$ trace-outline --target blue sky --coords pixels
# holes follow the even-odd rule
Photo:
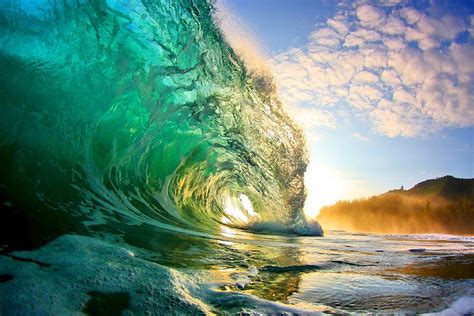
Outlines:
[[[311,159],[306,178],[309,195],[308,206],[313,214],[322,205],[344,198],[353,198],[381,193],[403,185],[408,188],[425,179],[448,175],[470,178],[474,176],[474,1],[415,1],[393,0],[367,1],[267,0],[226,0],[220,2],[234,16],[247,34],[244,38],[254,42],[266,59],[278,85],[280,96],[288,112],[304,129],[307,135]]]

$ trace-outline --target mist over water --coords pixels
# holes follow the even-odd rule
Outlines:
[[[43,313],[47,314],[98,313],[114,308],[119,312],[139,312],[189,314],[232,314],[246,309],[265,313],[278,311],[299,312],[410,309],[402,303],[376,307],[366,305],[338,305],[322,297],[312,300],[306,297],[304,278],[322,271],[358,271],[360,257],[347,255],[343,234],[332,240],[300,236],[323,234],[319,224],[307,222],[302,211],[305,199],[304,177],[307,161],[303,135],[284,112],[267,75],[252,69],[224,39],[221,29],[216,26],[213,5],[206,1],[183,1],[175,2],[154,0],[103,2],[72,1],[56,2],[5,1],[0,4],[0,173],[1,203],[0,314]],[[441,310],[466,293],[461,290],[472,281],[464,279],[453,283],[457,293],[443,303],[424,306],[423,311]],[[404,265],[418,258],[403,250],[395,266]],[[390,264],[387,256],[378,253],[370,266],[375,268],[378,261]],[[413,285],[411,280],[402,281],[397,293]],[[354,291],[355,298],[362,299],[367,291]],[[472,239],[461,240],[467,249],[472,246]],[[369,242],[380,243],[378,237],[367,237]],[[358,243],[357,252],[363,251],[363,243]],[[338,284],[328,291],[337,294]],[[441,256],[454,251],[448,247]]]

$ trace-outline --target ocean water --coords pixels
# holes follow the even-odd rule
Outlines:
[[[0,5],[0,315],[34,314],[47,315],[91,314],[243,314],[392,313],[474,313],[473,238],[440,235],[400,236],[367,235],[333,231],[324,233],[318,223],[306,220],[302,210],[305,198],[304,177],[307,161],[303,134],[284,112],[269,76],[250,70],[224,39],[215,21],[213,3],[202,0],[41,1],[5,0]]]
[[[233,315],[241,313],[252,315],[303,315],[361,313],[406,314],[434,313],[444,315],[468,315],[474,313],[474,238],[468,237],[425,235],[418,236],[402,235],[390,236],[328,232],[325,237],[315,237],[260,235],[223,227],[220,237],[210,238],[159,232],[138,237],[134,241],[66,234],[33,251],[16,251],[0,257],[0,311],[1,315],[20,314],[108,314]]]

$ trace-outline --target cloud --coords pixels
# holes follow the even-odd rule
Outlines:
[[[386,0],[375,4],[367,1],[363,4],[346,6],[325,24],[313,31],[304,47],[293,48],[272,58],[272,67],[284,102],[290,104],[295,115],[299,108],[306,121],[303,125],[310,129],[318,126],[333,127],[345,117],[356,115],[367,119],[372,125],[373,131],[390,137],[401,136],[413,137],[434,132],[446,127],[466,127],[474,124],[474,16],[455,16],[449,15],[431,16],[429,8],[420,10],[407,6],[399,1]],[[468,40],[456,41],[460,34],[468,34]]]
[[[310,39],[312,39],[313,43],[314,43],[320,46],[327,46],[331,47],[338,46],[340,42],[341,38],[341,34],[339,34],[336,30],[329,28],[324,28],[314,32],[310,35]]]
[[[470,18],[470,25],[468,29],[468,31],[471,37],[474,37],[474,15],[471,15]]]
[[[329,26],[337,32],[342,35],[348,34],[349,28],[345,21],[345,17],[343,16],[336,16],[335,18],[328,20],[327,25]],[[472,17],[471,20],[472,22],[474,19],[474,17]],[[474,23],[471,22],[471,24],[474,24]]]
[[[413,25],[419,22],[422,16],[422,14],[417,10],[413,8],[407,7],[405,8],[403,8],[400,12],[401,17],[405,19],[405,20],[408,24]]]
[[[368,142],[370,140],[365,136],[364,136],[359,133],[353,133],[352,136],[354,138],[364,142]]]
[[[383,26],[382,28],[382,32],[392,35],[402,35],[406,33],[407,27],[398,17],[391,16]]]
[[[360,83],[358,84],[369,83],[374,83],[378,81],[379,79],[378,75],[377,75],[372,72],[366,71],[365,70],[360,72],[359,72],[353,77],[352,82],[353,84]]]
[[[384,22],[385,18],[385,14],[384,14],[383,10],[380,9],[371,5],[361,5],[363,6],[359,6],[356,10],[356,15],[359,20],[361,25],[369,28],[376,27],[380,25]]]
[[[382,41],[385,47],[389,50],[393,52],[399,51],[403,49],[407,46],[407,44],[402,38],[398,37],[387,37],[389,38],[384,38]]]
[[[400,0],[380,0],[381,5],[388,7],[394,6],[400,3],[402,1]]]

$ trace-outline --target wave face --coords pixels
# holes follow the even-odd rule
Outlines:
[[[279,223],[289,232],[300,231],[304,221],[302,210],[305,197],[303,178],[307,162],[302,132],[287,117],[273,91],[270,79],[252,75],[225,41],[213,20],[213,5],[206,1],[126,0],[120,1],[2,1],[0,5],[0,103],[1,108],[0,125],[2,208],[10,210],[11,217],[35,223],[26,229],[31,239],[46,238],[50,232],[78,231],[82,232],[121,231],[124,226],[147,225],[186,232],[212,234],[221,224],[256,230],[274,226],[264,223]]]

